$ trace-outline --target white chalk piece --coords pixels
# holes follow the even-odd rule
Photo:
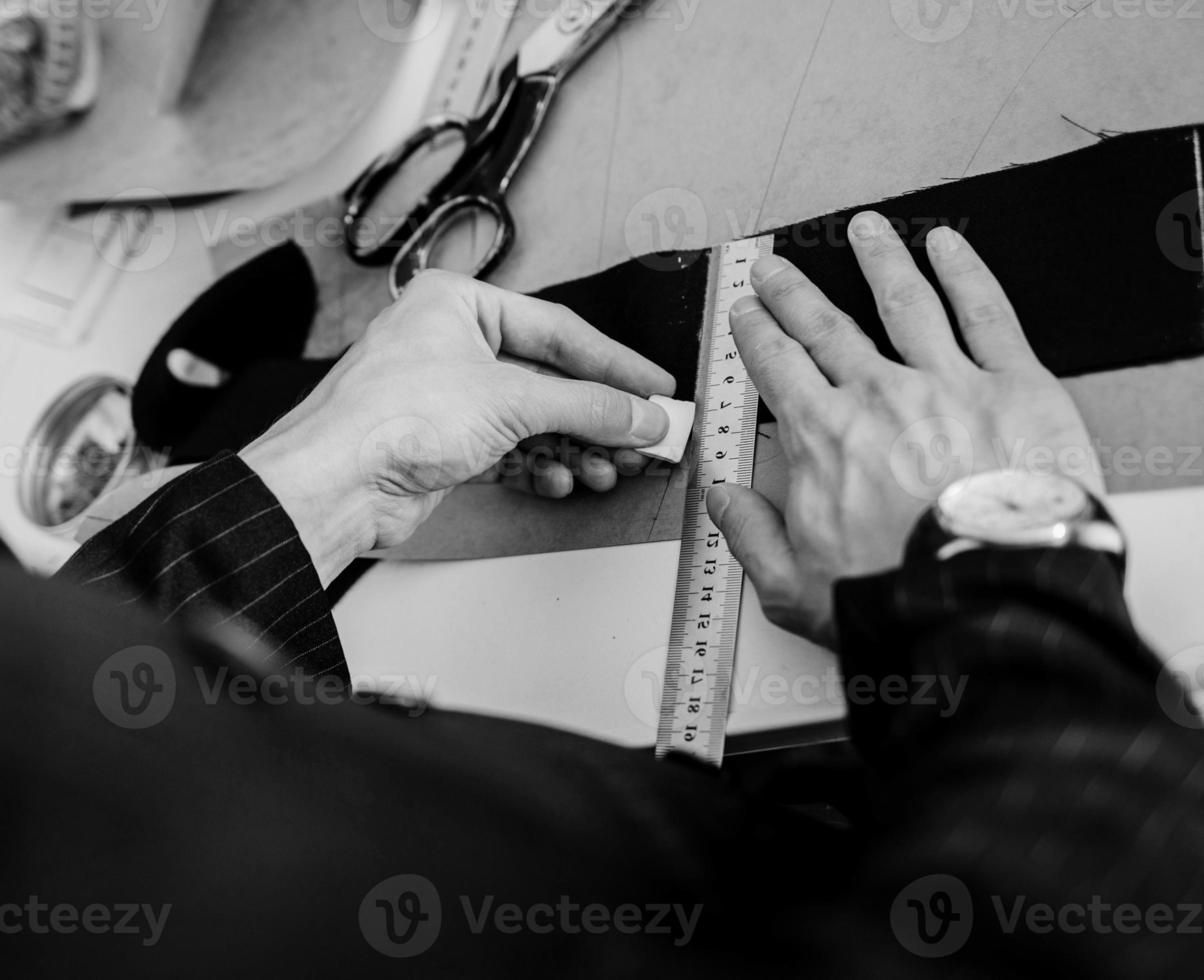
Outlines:
[[[670,420],[670,428],[664,440],[656,445],[638,450],[641,455],[673,464],[679,464],[684,457],[693,429],[696,412],[696,403],[678,401],[661,396],[653,396],[650,401],[662,408],[668,415]]]

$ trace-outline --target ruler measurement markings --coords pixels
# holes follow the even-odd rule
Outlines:
[[[658,757],[674,751],[686,752],[718,766],[722,760],[744,574],[706,510],[706,494],[715,484],[737,482],[750,487],[756,448],[756,425],[759,397],[741,360],[728,324],[731,307],[741,297],[753,293],[748,275],[756,259],[772,252],[772,236],[723,245],[714,258],[699,378],[703,407],[695,438],[695,462],[687,495],[683,537],[657,739]]]

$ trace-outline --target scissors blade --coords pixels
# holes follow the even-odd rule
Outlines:
[[[541,26],[522,47],[519,54],[519,73],[522,78],[540,74],[550,74],[562,77],[570,72],[613,30],[622,14],[642,0],[563,0],[558,12]]]

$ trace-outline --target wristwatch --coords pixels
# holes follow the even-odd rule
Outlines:
[[[974,474],[949,486],[918,522],[906,546],[906,560],[927,559],[947,560],[965,552],[984,549],[1016,550],[1050,548],[1084,548],[1105,554],[1114,563],[1123,580],[1126,567],[1126,543],[1123,533],[1102,502],[1076,480],[1058,474],[1037,474],[1011,469]]]

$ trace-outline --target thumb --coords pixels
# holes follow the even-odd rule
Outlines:
[[[522,426],[532,435],[555,433],[570,436],[580,441],[610,448],[640,448],[655,445],[668,435],[671,421],[663,409],[647,400],[602,384],[530,374],[520,409]]]
[[[752,582],[767,618],[778,626],[796,632],[804,632],[806,598],[802,574],[782,516],[766,498],[755,491],[734,485],[718,485],[709,491],[707,497],[708,512]]]

